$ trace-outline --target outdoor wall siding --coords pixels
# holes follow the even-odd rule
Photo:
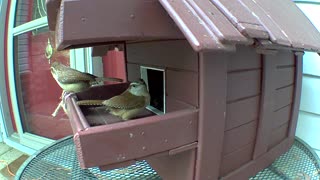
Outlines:
[[[302,94],[301,101],[300,110],[303,111],[315,114],[320,115],[320,108],[319,104],[320,96],[320,76],[314,75],[312,76],[304,74],[302,84]],[[304,63],[309,63],[307,58],[306,60],[305,58]],[[316,64],[314,65],[316,66],[320,66],[320,63]],[[320,59],[320,58],[318,59],[319,61]]]
[[[320,58],[317,54],[318,57],[314,57],[317,61],[313,60],[309,61],[308,56],[304,58],[304,74],[302,82],[302,91],[300,108],[297,128],[296,135],[308,143],[316,152],[320,156],[320,144],[319,140],[320,134],[320,108],[319,104],[320,94],[320,76],[319,72],[315,72],[316,67],[320,67]],[[313,63],[313,66],[309,65]]]
[[[320,133],[319,129],[320,127],[320,116],[319,114],[315,114],[302,111],[300,111],[299,114],[297,127],[296,136],[297,136],[302,139],[310,145],[315,151],[318,155],[320,158],[320,145],[319,141]]]
[[[320,108],[319,104],[320,96],[320,58],[317,53],[305,52],[303,59],[303,70],[302,89],[300,109],[299,114],[296,135],[302,139],[310,145],[320,157],[320,143],[319,139],[320,135]],[[320,23],[318,13],[320,10],[320,3],[297,3],[298,6],[305,14],[318,30],[320,31]]]

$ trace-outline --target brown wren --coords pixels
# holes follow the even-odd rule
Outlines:
[[[106,81],[120,82],[124,81],[122,79],[107,77],[98,77],[94,75],[76,70],[64,65],[61,63],[56,61],[51,64],[51,71],[52,75],[56,81],[63,90],[67,92],[71,92],[75,93],[84,91],[88,89],[92,86],[98,84],[99,82]]]
[[[150,95],[148,91],[147,87],[145,83],[141,78],[139,81],[132,82],[128,88],[127,90],[126,90],[121,94],[113,97],[107,100],[86,100],[78,101],[77,104],[80,105],[102,105],[106,106],[110,114],[117,116],[124,120],[132,119],[133,118],[137,116],[141,111],[145,109],[148,104],[149,106],[150,100]]]

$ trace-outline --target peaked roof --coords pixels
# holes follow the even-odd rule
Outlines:
[[[159,0],[162,5],[166,10],[178,26],[195,50],[199,51],[204,50],[230,48],[230,45],[239,44],[245,44],[252,43],[253,39],[270,48],[278,48],[281,46],[294,49],[320,52],[320,34],[305,15],[301,11],[291,0],[201,0]]]
[[[123,0],[110,0],[106,1],[96,0],[47,0],[48,18],[50,30],[56,30],[57,49],[65,49],[79,47],[91,46],[95,44],[100,44],[127,41],[139,41],[169,39],[179,39],[186,38],[195,51],[222,50],[234,50],[237,44],[254,45],[269,49],[287,48],[299,51],[315,51],[320,53],[320,34],[309,20],[291,0],[172,0],[137,0],[133,1]]]

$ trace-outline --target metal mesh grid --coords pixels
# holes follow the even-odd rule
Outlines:
[[[81,169],[78,162],[75,147],[72,138],[68,137],[43,150],[39,153],[31,158],[20,167],[19,171],[16,176],[16,179],[27,180],[55,180],[59,179],[63,180],[67,179],[88,180],[130,180],[134,179],[149,180],[161,180],[161,179],[154,170],[150,167],[146,161],[140,161],[133,165],[129,166],[125,168],[121,168],[108,171],[101,171],[97,168]]]
[[[312,151],[310,147],[301,140],[297,138],[292,146],[289,151],[281,156],[276,160],[267,168],[260,172],[255,176],[249,179],[252,180],[260,180],[265,179],[276,180],[280,179],[289,180],[295,179],[304,180],[320,180],[320,162],[318,156]]]
[[[16,175],[16,179],[27,180],[54,180],[59,179],[96,180],[161,180],[161,179],[154,170],[150,167],[146,161],[140,161],[133,165],[123,168],[106,171],[101,172],[98,168],[80,169],[72,137],[68,137],[61,140],[41,151],[32,157],[22,165]],[[249,180],[282,180],[280,179],[288,180],[293,179],[320,180],[320,162],[316,154],[310,151],[310,147],[301,140],[297,139],[291,149],[286,153],[281,156],[271,165]]]

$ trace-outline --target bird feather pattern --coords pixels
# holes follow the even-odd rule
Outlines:
[[[82,106],[100,106],[104,105],[101,103],[105,100],[79,100],[81,101],[77,101],[77,105]]]
[[[126,91],[125,91],[121,94],[113,97],[107,100],[86,100],[78,101],[77,104],[80,105],[101,105],[99,104],[106,106],[106,111],[107,109],[111,115],[117,116],[124,120],[132,119],[133,118],[137,116],[150,102],[150,95],[146,86],[145,82],[141,79],[141,80],[134,82],[132,82]]]
[[[62,83],[74,83],[84,81],[89,81],[87,82],[94,81],[95,81],[95,77],[96,79],[97,77],[88,73],[83,73],[79,71],[72,69],[67,70],[69,71],[64,71],[63,75],[62,75],[58,77],[58,81]]]
[[[82,72],[64,65],[61,63],[56,61],[51,64],[51,72],[53,76],[61,88],[66,91],[73,92],[80,92],[89,89],[91,86],[96,85],[103,81],[121,82],[123,81],[122,79],[110,77],[98,77],[89,73]]]
[[[129,109],[143,108],[145,105],[145,97],[141,96],[138,96],[134,95],[127,91],[124,92],[124,93],[118,96],[115,96],[103,102],[104,105],[111,108],[124,109],[128,110]]]

